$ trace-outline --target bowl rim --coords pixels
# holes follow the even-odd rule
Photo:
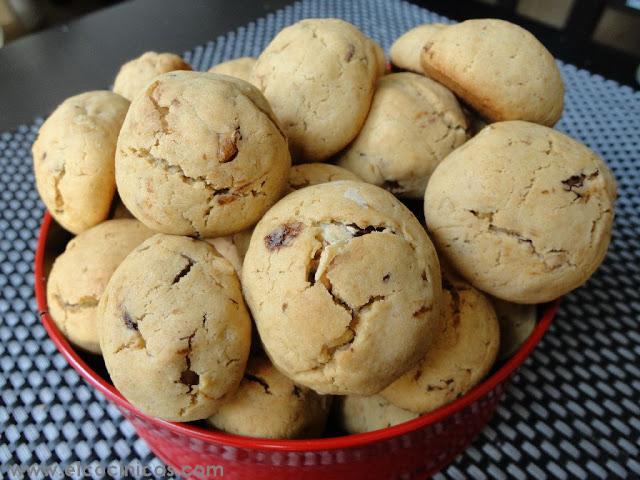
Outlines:
[[[392,439],[437,423],[450,417],[487,395],[514,373],[531,353],[548,329],[557,311],[560,300],[555,300],[548,305],[537,325],[527,339],[520,347],[498,370],[460,398],[433,411],[401,424],[370,432],[334,437],[311,439],[266,439],[242,436],[210,430],[184,423],[171,422],[147,415],[129,403],[114,387],[87,365],[59,330],[48,313],[46,294],[46,280],[44,276],[44,260],[49,230],[53,219],[49,212],[45,211],[39,232],[34,263],[34,279],[35,293],[39,316],[50,338],[68,362],[86,381],[119,407],[131,411],[156,427],[169,430],[176,434],[207,442],[253,450],[290,452],[291,451],[323,451],[359,447],[373,443]]]

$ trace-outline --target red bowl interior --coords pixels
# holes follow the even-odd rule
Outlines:
[[[241,448],[277,451],[322,451],[355,447],[394,438],[439,422],[453,415],[469,406],[492,391],[515,371],[531,353],[548,328],[557,311],[559,300],[549,304],[530,336],[514,355],[496,371],[468,393],[455,401],[436,410],[404,423],[372,432],[327,438],[292,440],[277,440],[246,437],[208,430],[189,424],[168,422],[142,413],[134,407],[108,382],[94,371],[77,353],[58,329],[48,313],[46,297],[46,281],[44,267],[45,249],[52,220],[50,214],[46,211],[40,230],[35,258],[35,293],[40,316],[46,330],[58,349],[76,371],[87,381],[119,407],[133,412],[158,428],[168,430],[176,434],[207,442],[213,442]]]

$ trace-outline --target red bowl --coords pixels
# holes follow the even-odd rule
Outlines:
[[[96,373],[76,352],[57,328],[47,311],[44,259],[52,218],[47,211],[43,219],[35,257],[35,292],[40,315],[45,328],[60,352],[80,375],[118,407],[155,454],[185,478],[221,478],[221,471],[227,479],[356,479],[424,478],[435,473],[448,464],[470,443],[490,419],[506,388],[507,383],[518,368],[531,353],[548,328],[557,310],[558,301],[549,305],[529,338],[509,360],[483,382],[458,400],[413,420],[391,427],[367,433],[335,437],[304,440],[277,440],[250,438],[207,430],[190,424],[172,423],[146,415],[135,408],[106,380]]]

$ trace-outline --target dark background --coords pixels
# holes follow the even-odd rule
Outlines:
[[[140,0],[121,2],[111,0],[31,0],[38,8],[15,16],[14,22],[4,26],[6,47],[0,49],[0,131],[12,129],[21,123],[29,123],[37,116],[46,115],[65,98],[83,91],[108,87],[121,64],[147,50],[182,52],[292,2],[288,0]],[[536,35],[556,57],[636,88],[640,53],[640,10],[629,5],[640,7],[639,0],[415,0],[414,3],[456,20],[483,17],[503,18],[522,25]],[[22,0],[0,0],[0,24],[8,11]]]

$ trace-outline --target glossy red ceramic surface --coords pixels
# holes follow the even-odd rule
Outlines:
[[[46,298],[46,282],[44,271],[45,249],[52,219],[47,211],[43,219],[35,257],[35,292],[40,315],[45,328],[58,349],[78,373],[118,407],[155,454],[179,472],[183,478],[203,478],[199,473],[209,471],[208,478],[217,478],[249,480],[276,479],[284,480],[323,479],[419,479],[428,477],[450,463],[473,439],[490,419],[505,390],[508,381],[536,346],[548,328],[557,310],[558,302],[551,304],[546,310],[529,338],[513,356],[493,374],[470,392],[454,402],[411,421],[389,428],[362,434],[306,440],[274,440],[243,437],[208,430],[188,424],[173,423],[147,416],[136,409],[107,381],[90,368],[60,333],[48,313]]]

